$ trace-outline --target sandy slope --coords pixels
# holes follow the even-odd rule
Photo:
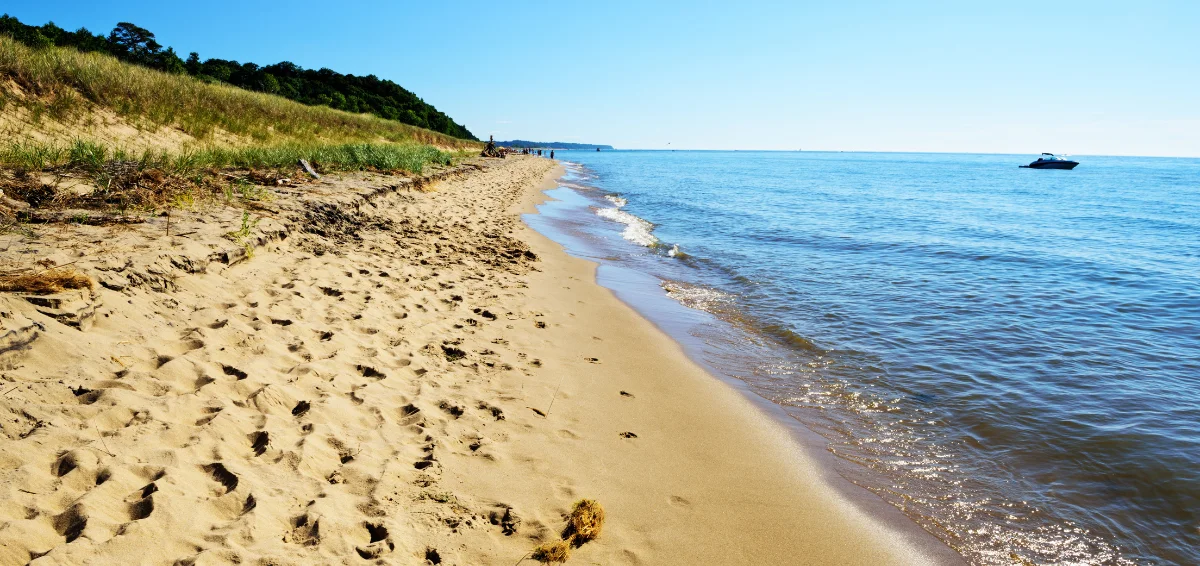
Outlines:
[[[51,256],[60,264],[72,260],[107,286],[58,310],[96,311],[76,329],[19,297],[0,297],[0,335],[38,337],[24,350],[0,354],[0,564],[288,564],[516,564],[537,542],[556,538],[570,505],[581,496],[598,499],[609,512],[603,537],[574,551],[571,564],[908,564],[938,561],[950,556],[926,540],[878,525],[817,479],[818,471],[786,434],[737,393],[690,363],[675,344],[593,282],[593,268],[522,226],[516,213],[529,209],[552,166],[544,159],[510,158],[438,183],[427,193],[385,177],[360,175],[326,181],[280,196],[257,230],[259,247],[243,262],[218,235],[238,227],[236,212],[176,217],[177,237],[166,237],[160,218],[134,228],[74,227],[0,248],[4,262]]]

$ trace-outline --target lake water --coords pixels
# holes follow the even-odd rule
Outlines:
[[[825,439],[839,474],[879,495],[976,564],[1200,564],[1200,159],[1081,157],[1075,171],[1019,170],[1032,156],[874,153],[562,151],[570,171],[530,225],[602,265],[601,283],[665,295],[703,316],[679,318],[665,310],[635,304],[647,317],[692,346],[691,354],[718,374],[738,379]]]

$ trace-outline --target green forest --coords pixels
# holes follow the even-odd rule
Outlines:
[[[245,89],[275,94],[307,105],[323,105],[350,112],[370,114],[469,140],[478,140],[470,131],[393,81],[381,79],[373,75],[359,76],[338,73],[326,68],[318,70],[305,69],[288,61],[266,66],[219,59],[202,60],[197,52],[192,52],[184,59],[171,47],[162,47],[150,30],[122,21],[106,36],[92,33],[84,27],[72,32],[62,29],[51,22],[41,26],[29,26],[6,14],[0,17],[0,32],[34,48],[53,46],[70,47],[83,52],[107,53],[120,60],[172,73],[187,74],[202,80],[225,83]]]

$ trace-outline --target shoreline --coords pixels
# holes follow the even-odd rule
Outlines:
[[[842,554],[824,559],[811,556],[806,559],[812,563],[832,562],[837,563],[888,563],[887,554],[899,563],[964,564],[961,556],[918,525],[898,509],[839,475],[834,468],[832,455],[825,448],[826,440],[808,429],[778,406],[754,392],[742,381],[720,375],[687,354],[688,346],[679,342],[667,331],[639,312],[645,305],[600,282],[600,263],[571,255],[563,245],[525,223],[524,227],[540,242],[529,242],[545,262],[557,270],[587,274],[594,289],[581,290],[589,304],[610,303],[602,306],[634,318],[631,342],[651,344],[672,368],[660,374],[659,380],[670,382],[688,380],[688,385],[704,390],[702,401],[693,397],[686,402],[705,403],[704,409],[692,408],[714,420],[725,420],[734,428],[747,427],[748,436],[770,438],[759,447],[758,455],[794,469],[777,471],[782,474],[797,473],[809,484],[798,489],[817,489],[820,504],[842,512],[860,516],[852,519],[863,523],[841,526],[857,539],[866,531],[877,530],[871,535],[885,539],[886,552],[869,558]],[[537,214],[537,206],[553,198],[543,192],[556,186],[564,171],[560,164],[534,192],[533,199],[522,206],[521,213]],[[712,383],[701,386],[692,381],[698,374]],[[663,295],[661,301],[680,309],[686,309]],[[776,503],[788,496],[776,493],[771,496]],[[798,509],[812,504],[792,502]],[[752,559],[771,562],[769,555]],[[791,550],[774,560],[786,560]],[[778,538],[764,533],[764,538]],[[792,545],[781,544],[780,550]],[[726,439],[735,443],[741,439]]]
[[[0,438],[0,564],[114,562],[225,564],[252,562],[514,564],[539,543],[556,540],[574,501],[594,498],[608,511],[603,536],[574,550],[571,563],[640,564],[756,563],[904,564],[957,562],[950,548],[861,509],[859,500],[841,492],[790,431],[745,395],[692,362],[681,346],[596,281],[596,264],[574,257],[521,221],[558,178],[549,161],[531,158],[474,162],[425,180],[364,173],[330,176],[297,190],[274,189],[273,214],[246,230],[246,216],[232,208],[177,213],[166,236],[163,217],[130,227],[68,226],[10,242],[5,254],[68,264],[98,281],[97,288],[45,299],[0,294],[0,336],[23,341],[2,351],[0,414],[7,415]],[[249,235],[230,242],[240,224]]]

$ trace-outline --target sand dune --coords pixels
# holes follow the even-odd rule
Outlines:
[[[356,173],[283,190],[250,218],[233,209],[174,214],[170,237],[163,218],[119,227],[69,226],[0,244],[3,261],[68,264],[98,281],[97,288],[38,298],[0,295],[0,564],[516,564],[539,542],[556,539],[575,500],[595,498],[608,509],[603,536],[573,551],[572,564],[901,564],[951,562],[955,555],[910,529],[885,527],[824,483],[810,458],[751,403],[689,362],[676,345],[592,281],[592,264],[568,256],[521,224],[518,215],[541,196],[535,188],[555,174],[548,160],[512,157],[450,171],[424,185],[392,177]]]

